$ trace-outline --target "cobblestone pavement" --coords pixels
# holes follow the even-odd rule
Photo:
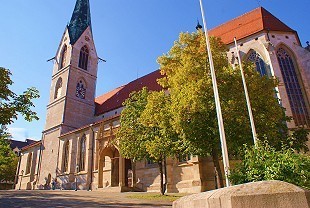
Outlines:
[[[108,193],[97,191],[30,191],[0,191],[0,208],[17,208],[24,207],[22,208],[39,207],[53,207],[57,208],[78,207],[88,208],[91,207],[106,207],[129,208],[140,208],[144,207],[148,208],[155,207],[171,207],[173,202],[140,199],[136,199],[128,198],[127,195],[140,194],[145,194],[143,193]]]

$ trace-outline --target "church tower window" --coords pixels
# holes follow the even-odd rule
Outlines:
[[[261,54],[259,54],[254,50],[250,50],[247,60],[255,64],[256,68],[256,69],[260,74],[261,76],[268,75],[267,73],[266,66],[265,62],[263,60],[260,55]]]
[[[304,125],[309,127],[310,126],[308,110],[307,109],[305,100],[303,96],[302,89],[298,79],[297,73],[295,67],[296,66],[293,59],[286,50],[282,47],[280,47],[277,51],[277,56],[284,82],[288,97],[292,112],[294,121],[296,126],[302,126]]]
[[[80,52],[79,63],[79,67],[85,70],[87,70],[88,65],[89,51],[86,45],[85,45],[81,48]]]
[[[67,45],[64,45],[62,50],[59,63],[60,65],[59,66],[59,70],[63,68],[64,66],[65,68],[66,62],[67,49]]]
[[[56,83],[54,95],[54,99],[56,99],[60,97],[61,96],[62,88],[62,78],[60,77],[57,81]]]
[[[70,146],[69,141],[66,141],[64,147],[64,152],[63,167],[63,172],[68,172],[69,170],[69,148]]]
[[[32,163],[32,153],[29,153],[27,160],[26,173],[25,171],[26,176],[28,174],[30,174]]]
[[[80,141],[80,152],[79,157],[80,155],[79,160],[79,171],[84,171],[85,169],[86,152],[86,137],[87,136],[83,135]]]
[[[83,80],[81,80],[77,83],[76,88],[76,97],[83,99],[85,99],[86,89],[85,81],[84,83]]]

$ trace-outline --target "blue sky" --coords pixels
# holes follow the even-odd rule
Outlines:
[[[202,20],[198,0],[91,0],[92,25],[98,56],[108,61],[99,64],[96,96],[100,95],[121,85],[125,84],[158,68],[156,61],[157,57],[168,51],[180,32],[194,31],[198,19]],[[49,93],[51,76],[53,64],[45,60],[54,57],[64,29],[70,19],[76,0],[10,0],[1,2],[0,23],[0,66],[8,68],[12,71],[14,84],[12,88],[15,92],[20,93],[28,87],[35,86],[40,92],[41,98],[35,101],[35,109],[41,120],[28,123],[20,117],[10,128],[15,139],[23,140],[27,137],[40,139],[44,126]],[[284,0],[219,0],[215,1],[203,0],[209,29],[258,7],[258,2],[269,11],[289,26],[297,31],[304,47],[306,40],[310,40],[310,25],[309,0],[298,0],[292,1]]]

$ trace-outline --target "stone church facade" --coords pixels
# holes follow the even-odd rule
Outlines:
[[[52,181],[57,180],[57,187],[64,189],[79,189],[111,191],[127,191],[131,190],[154,191],[159,191],[159,174],[157,166],[149,161],[134,162],[128,159],[123,158],[117,147],[111,144],[120,125],[120,114],[123,108],[122,103],[128,97],[130,92],[139,90],[146,86],[151,90],[161,90],[156,81],[161,76],[158,70],[95,98],[95,94],[98,58],[92,33],[89,0],[77,0],[71,20],[63,35],[56,54],[51,83],[50,100],[47,109],[46,124],[42,136],[42,140],[23,148],[17,172],[18,182],[15,189],[50,189]],[[310,127],[309,115],[310,81],[310,50],[302,47],[297,32],[287,26],[263,8],[260,7],[215,28],[210,31],[210,35],[221,37],[222,41],[229,47],[228,59],[232,65],[237,65],[236,52],[233,42],[234,37],[238,39],[242,59],[254,62],[258,71],[263,75],[276,76],[279,80],[278,92],[277,96],[281,99],[281,104],[286,110],[286,114],[294,119],[287,125],[292,129],[298,126]],[[168,192],[198,192],[214,189],[216,185],[214,169],[212,159],[193,156],[185,156],[181,158],[169,158],[167,164]]]

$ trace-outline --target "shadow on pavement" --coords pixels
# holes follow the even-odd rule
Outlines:
[[[129,199],[125,195],[115,194],[114,198],[112,193],[105,197],[104,193],[97,193],[92,196],[91,192],[85,192],[84,191],[85,195],[81,192],[77,194],[73,192],[69,192],[63,191],[56,194],[52,192],[36,191],[0,191],[0,208],[12,207],[13,208],[22,207],[26,208],[31,207],[54,207],[58,208],[71,207],[81,207],[85,208],[92,207],[116,207],[120,208],[145,207],[171,207],[172,203],[166,202],[158,202],[154,201],[149,202],[133,200]]]

